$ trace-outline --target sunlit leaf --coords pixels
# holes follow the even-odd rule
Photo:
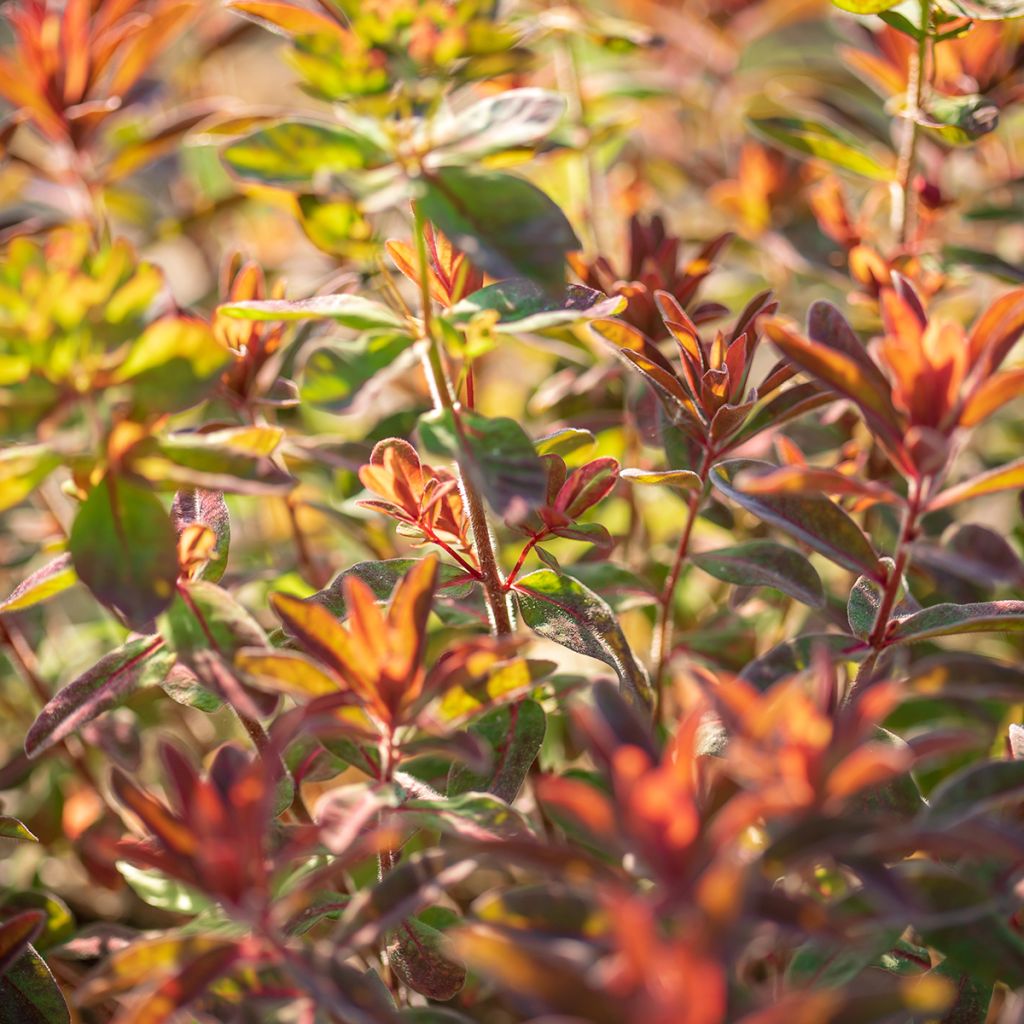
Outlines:
[[[60,464],[61,460],[57,454],[44,445],[9,446],[0,455],[0,512],[21,502]]]
[[[540,635],[574,651],[602,661],[615,669],[625,693],[640,706],[650,705],[651,689],[646,673],[633,654],[614,613],[605,601],[572,577],[558,574],[549,569],[541,569],[520,578],[512,588],[525,623]]]
[[[988,471],[943,491],[928,505],[930,510],[945,508],[960,502],[1006,490],[1024,490],[1024,458],[1023,458]]]
[[[891,181],[894,173],[891,165],[870,155],[869,146],[863,141],[837,128],[804,118],[790,117],[760,117],[747,120],[751,130],[757,136],[767,141],[803,155],[817,158],[833,166],[876,181]]]
[[[88,722],[119,704],[139,686],[155,685],[164,679],[174,663],[174,656],[158,637],[148,636],[132,640],[102,658],[95,665],[59,691],[41,711],[26,735],[25,749],[30,757],[34,757],[78,730]]]
[[[619,477],[631,483],[646,485],[660,485],[683,491],[694,491],[701,490],[703,485],[698,474],[688,470],[670,470],[649,471],[631,468],[620,470]]]
[[[71,587],[77,582],[77,577],[71,562],[71,553],[65,553],[38,569],[20,583],[0,605],[0,614],[18,611],[43,602]]]
[[[250,300],[225,303],[217,307],[218,314],[244,320],[281,322],[285,321],[330,320],[355,330],[394,329],[404,327],[402,318],[381,303],[361,295],[350,293],[339,293],[298,300]]]
[[[159,909],[185,914],[197,914],[211,905],[211,900],[194,888],[153,869],[144,869],[125,861],[117,861],[117,868],[136,895],[144,902]]]
[[[0,1024],[71,1024],[70,1012],[56,980],[43,958],[30,945],[27,950],[6,972],[0,980]]]
[[[864,15],[881,13],[897,5],[901,0],[832,0],[833,4],[840,9],[854,13]]]
[[[890,643],[910,643],[935,637],[978,632],[1015,632],[1024,630],[1024,601],[1004,600],[960,605],[956,604],[942,604],[933,606],[900,619],[887,636]]]

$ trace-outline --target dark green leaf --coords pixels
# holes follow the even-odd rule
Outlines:
[[[171,603],[178,571],[175,531],[167,512],[153,493],[109,475],[91,491],[75,518],[70,537],[70,550],[76,574],[100,602],[116,610],[133,627],[142,628]]]
[[[415,991],[431,999],[445,1001],[452,999],[464,986],[466,979],[466,967],[454,953],[448,940],[442,932],[414,918],[409,918],[396,929],[387,949],[389,965],[403,981]]]
[[[500,172],[474,172],[447,166],[424,178],[424,193],[419,201],[423,213],[479,268],[496,278],[527,277],[553,289],[565,279],[565,255],[580,248],[580,243],[564,214],[547,195],[523,179]]]
[[[473,772],[465,765],[454,766],[449,775],[447,790],[449,797],[472,791],[489,791],[510,804],[514,801],[541,747],[546,729],[545,715],[541,706],[532,700],[523,700],[510,705],[497,708],[485,715],[470,727],[471,732],[481,737],[493,750],[492,768],[482,773]]]
[[[54,977],[43,958],[30,946],[27,951],[7,972],[0,981],[0,1024],[71,1024],[71,1017],[66,1002]]]
[[[718,579],[741,586],[764,586],[774,588],[804,603],[817,607],[824,603],[824,594],[819,576],[808,560],[798,552],[771,541],[753,541],[740,545],[691,555],[692,562],[704,571]]]
[[[603,599],[572,577],[558,574],[550,569],[541,569],[519,579],[513,588],[524,621],[538,634],[576,652],[600,660],[614,668],[618,675],[623,690],[633,702],[641,706],[649,706],[651,702],[651,687],[646,673],[633,654],[613,611]]]
[[[482,311],[491,310],[499,313],[499,319],[493,330],[499,333],[529,333],[567,325],[589,318],[614,316],[626,306],[626,299],[620,296],[608,297],[601,292],[581,285],[569,284],[561,295],[553,295],[533,280],[521,278],[514,278],[495,283],[473,293],[454,306],[445,317],[457,326],[465,324]]]
[[[497,514],[512,521],[520,521],[531,511],[544,504],[547,496],[547,472],[530,439],[518,422],[508,417],[488,418],[467,410],[440,410],[423,415],[418,422],[418,432],[425,451],[457,462],[466,471]]]
[[[396,369],[408,368],[412,360],[404,355],[414,356],[411,350],[412,340],[407,334],[393,332],[367,332],[354,341],[341,344],[330,343],[311,350],[303,365],[301,393],[304,401],[336,413],[345,411],[357,397],[364,386],[392,366]]]
[[[1024,630],[1024,601],[1014,600],[1004,600],[967,604],[942,604],[933,606],[900,619],[888,635],[889,643],[910,643],[934,637],[980,632],[1015,632]]]
[[[1024,760],[1001,760],[984,762],[967,766],[941,781],[929,795],[928,819],[953,822],[979,814],[1008,803],[1019,804],[1024,800]]]
[[[763,520],[784,530],[819,553],[844,567],[875,579],[880,579],[879,560],[862,530],[838,505],[822,494],[747,494],[735,485],[736,477],[743,472],[771,470],[770,464],[750,459],[735,459],[718,464],[712,469],[710,478],[714,486],[740,505]]]

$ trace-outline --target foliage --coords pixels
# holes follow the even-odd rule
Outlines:
[[[1008,0],[264,0],[10,0],[0,8],[0,484],[4,560],[0,634],[0,1024],[589,1022],[593,1024],[1009,1024],[1020,1019],[1024,988],[1024,525],[1021,190],[1024,4]]]

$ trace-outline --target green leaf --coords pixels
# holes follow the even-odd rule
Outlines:
[[[207,433],[177,433],[161,438],[148,438],[131,449],[126,459],[128,471],[154,486],[173,488],[188,486],[223,492],[255,495],[287,493],[297,482],[269,459],[284,435],[283,428],[261,425],[228,428]]]
[[[454,953],[450,942],[442,932],[414,918],[409,918],[394,931],[392,941],[387,945],[388,963],[402,981],[418,993],[434,1000],[445,1001],[452,999],[464,986],[467,973],[465,965]]]
[[[76,516],[70,535],[70,550],[75,571],[80,579],[101,603],[117,611],[132,627],[141,628],[171,604],[178,572],[175,530],[165,508],[153,493],[108,474],[91,492]]]
[[[171,510],[172,521],[178,534],[191,525],[204,526],[213,532],[216,544],[215,553],[202,571],[201,578],[215,584],[223,575],[227,565],[231,536],[229,512],[223,496],[219,491],[189,488],[178,490],[174,497]]]
[[[438,116],[422,129],[424,143],[433,149],[429,162],[448,165],[458,162],[473,161],[492,153],[529,145],[545,138],[558,123],[566,110],[566,100],[561,94],[538,88],[521,88],[508,90],[482,100],[450,117]]]
[[[47,892],[30,890],[9,892],[2,898],[2,911],[4,915],[19,911],[41,912],[45,917],[43,930],[31,941],[37,950],[47,950],[67,942],[76,933],[76,924],[70,909],[62,899]]]
[[[626,307],[626,299],[621,296],[609,297],[597,290],[577,284],[568,284],[561,295],[553,295],[534,281],[522,278],[514,278],[493,284],[472,293],[452,308],[444,317],[457,326],[464,325],[481,312],[490,310],[499,313],[499,319],[493,330],[499,333],[524,333],[537,332],[578,322],[590,318],[614,316]]]
[[[218,313],[237,319],[274,322],[316,320],[331,320],[354,330],[393,329],[402,328],[405,324],[400,316],[381,303],[357,294],[340,293],[299,300],[255,300],[224,303],[217,308]]]
[[[519,579],[513,588],[522,616],[527,625],[540,635],[573,651],[600,660],[614,668],[619,677],[621,688],[633,704],[648,708],[651,703],[651,686],[646,673],[633,654],[613,611],[603,599],[570,576],[558,574],[549,569],[540,569]]]
[[[832,0],[833,5],[842,10],[861,15],[877,14],[896,6],[902,0]]]
[[[736,477],[742,472],[774,469],[770,464],[750,459],[734,459],[713,466],[710,477],[714,486],[738,504],[766,522],[779,527],[827,558],[852,571],[880,580],[879,560],[862,530],[838,505],[822,494],[747,494],[735,486]]]
[[[389,162],[390,156],[374,142],[351,128],[310,121],[286,121],[260,129],[228,145],[221,153],[221,158],[229,170],[242,180],[314,193],[347,192],[353,187],[352,173]]]
[[[25,750],[29,757],[35,757],[105,712],[117,706],[131,693],[141,686],[158,684],[166,677],[174,663],[174,656],[165,646],[159,637],[149,636],[131,640],[107,655],[55,695],[41,711],[26,735]]]
[[[500,172],[474,172],[446,166],[424,178],[424,193],[419,201],[422,212],[480,269],[496,278],[526,277],[552,289],[565,280],[565,254],[579,249],[580,243],[564,214],[547,195],[523,179]]]
[[[951,823],[982,814],[1008,803],[1018,804],[1024,796],[1024,760],[1001,760],[969,765],[943,780],[929,793],[929,805],[925,816],[927,820]]]
[[[927,128],[946,142],[958,146],[968,145],[997,128],[999,121],[999,106],[981,95],[947,96],[936,94],[929,98],[917,119],[918,123]]]
[[[403,357],[407,352],[411,357],[413,340],[407,334],[391,331],[375,331],[366,333],[357,339],[342,344],[331,343],[312,349],[305,360],[302,371],[301,395],[304,401],[335,413],[345,412],[358,396],[362,388],[380,374],[392,367],[399,371],[410,368],[411,360]]]
[[[232,358],[229,350],[216,339],[209,325],[201,321],[169,316],[161,319],[148,326],[131,347],[127,357],[112,376],[112,383],[129,384],[133,406],[142,415],[182,410],[200,401],[216,382]]]
[[[627,468],[620,471],[619,477],[631,483],[649,486],[665,486],[686,492],[699,491],[703,486],[700,476],[696,473],[689,470],[666,470],[648,471],[632,468]]]
[[[6,815],[0,814],[0,838],[33,842],[38,842],[37,838],[19,819]]]
[[[531,511],[545,504],[547,496],[547,472],[530,439],[518,422],[508,417],[488,418],[468,410],[438,410],[423,415],[418,422],[418,433],[425,452],[458,462],[498,515],[519,522]]]
[[[0,606],[0,614],[5,614],[31,607],[45,601],[71,587],[77,582],[77,577],[71,562],[71,553],[64,553],[34,572],[17,586]]]
[[[579,428],[563,427],[537,440],[534,446],[538,455],[557,454],[564,459],[578,452],[588,450],[596,444],[596,439],[591,431]]]
[[[791,117],[764,117],[748,119],[748,125],[755,135],[768,142],[804,155],[812,156],[836,167],[873,180],[890,182],[894,172],[889,162],[881,162],[870,155],[866,142],[837,129],[808,119]]]
[[[0,453],[0,512],[21,502],[60,464],[61,458],[44,445],[22,445],[9,447]]]
[[[0,1024],[71,1024],[70,1012],[55,978],[44,960],[30,945],[26,952],[7,972],[0,981]]]
[[[879,584],[865,576],[859,576],[851,591],[847,605],[847,618],[852,634],[866,641],[873,630],[881,603],[882,592]]]
[[[30,943],[36,940],[45,926],[46,914],[39,910],[31,909],[10,917],[0,924],[0,978],[4,975],[15,962],[19,959],[31,948]]]
[[[902,931],[901,927],[887,928],[877,927],[870,932],[859,942],[852,942],[845,938],[841,941],[819,938],[811,939],[796,950],[786,970],[786,982],[794,988],[840,988],[853,980],[872,964],[877,958],[891,948],[899,938]]]
[[[809,561],[798,552],[772,541],[763,540],[691,555],[692,562],[704,571],[718,579],[741,586],[763,586],[773,588],[808,605],[819,607],[824,604],[824,594],[819,576]]]
[[[196,914],[212,906],[212,901],[197,890],[154,869],[146,869],[140,868],[126,861],[116,861],[116,868],[130,887],[142,901],[156,908],[182,914]]]
[[[176,598],[160,624],[163,632],[175,653],[187,663],[191,664],[211,650],[231,662],[236,652],[245,647],[267,647],[266,634],[250,613],[225,590],[210,582],[200,580],[189,583]]]
[[[930,607],[900,619],[888,635],[888,643],[910,643],[934,637],[980,632],[1016,632],[1024,630],[1024,601],[1016,600],[999,601],[964,604],[941,604]]]
[[[472,791],[488,791],[510,804],[514,801],[540,749],[546,729],[546,719],[542,707],[533,700],[523,700],[511,705],[497,708],[485,715],[470,727],[470,731],[484,739],[494,751],[493,767],[485,773],[477,773],[462,765],[453,766],[449,775],[447,789],[448,797]]]

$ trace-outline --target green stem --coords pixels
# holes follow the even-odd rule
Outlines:
[[[459,463],[462,493],[465,501],[478,559],[492,630],[497,635],[511,634],[514,629],[506,593],[495,553],[493,540],[481,496],[470,480],[462,459]],[[426,344],[425,367],[437,409],[457,415],[450,380],[445,369],[440,345],[434,329],[430,288],[429,267],[424,230],[426,221],[417,203],[414,207],[414,228],[417,244],[424,340]]]
[[[920,0],[920,32],[917,49],[912,53],[910,58],[906,104],[898,157],[896,177],[897,190],[894,196],[893,220],[899,243],[905,245],[913,233],[916,217],[916,206],[913,195],[913,176],[916,163],[916,149],[919,132],[918,118],[921,110],[930,26],[930,0]]]

